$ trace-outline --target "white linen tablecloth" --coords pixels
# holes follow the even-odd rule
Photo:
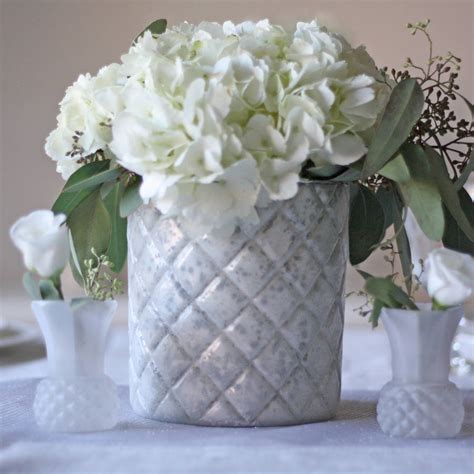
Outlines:
[[[0,473],[87,473],[250,472],[380,473],[385,472],[409,473],[413,472],[466,473],[472,472],[473,462],[474,416],[474,392],[466,392],[465,401],[467,415],[462,433],[457,438],[448,440],[407,440],[387,437],[381,433],[375,419],[376,394],[369,392],[345,392],[335,421],[290,427],[266,428],[211,428],[159,423],[136,416],[128,405],[128,387],[119,387],[121,414],[119,424],[112,431],[80,434],[53,434],[41,432],[35,425],[31,408],[37,379],[0,383],[2,395],[0,410],[2,421],[2,440],[3,448],[0,459]]]
[[[387,437],[379,430],[375,417],[376,392],[390,377],[388,342],[383,331],[370,332],[363,328],[347,327],[344,336],[343,399],[336,419],[328,422],[292,427],[268,428],[210,428],[158,423],[138,417],[131,411],[128,401],[127,374],[128,359],[126,328],[113,328],[106,353],[106,371],[120,385],[121,411],[120,422],[113,431],[82,434],[50,434],[39,431],[33,420],[32,403],[37,380],[46,374],[46,363],[41,345],[30,345],[21,352],[0,353],[0,410],[1,432],[0,473],[104,473],[233,472],[398,473],[474,473],[474,395],[472,377],[458,378],[456,382],[465,388],[466,415],[462,433],[453,440],[406,440]]]

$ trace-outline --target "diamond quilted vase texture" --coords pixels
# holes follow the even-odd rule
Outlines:
[[[47,431],[66,432],[78,432],[107,430],[113,428],[117,423],[119,407],[119,400],[115,383],[108,376],[92,377],[83,377],[78,376],[69,378],[45,378],[38,383],[33,407],[36,421],[40,428]]]
[[[453,437],[460,432],[464,416],[462,393],[453,383],[448,382],[444,384],[407,384],[401,385],[390,383],[384,386],[380,394],[377,410],[377,420],[383,432],[392,436],[415,438],[438,438]]]
[[[347,229],[350,192],[345,184],[302,184],[298,193],[292,200],[271,203],[268,207],[258,209],[260,221],[257,225],[244,224],[229,238],[224,240],[209,236],[191,239],[174,219],[163,219],[154,208],[143,206],[130,216],[128,229],[129,255],[130,398],[133,409],[140,415],[161,421],[216,426],[269,426],[305,423],[329,419],[335,415],[340,396],[345,273],[347,257]]]

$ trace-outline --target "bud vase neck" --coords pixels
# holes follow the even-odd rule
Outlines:
[[[456,330],[463,313],[462,307],[456,307],[441,311],[432,311],[425,305],[420,304],[420,310],[383,309],[382,320],[389,337],[392,355],[393,383],[447,383],[449,375],[449,366],[451,346]]]
[[[106,336],[117,305],[116,301],[97,301],[92,300],[75,303],[64,301],[32,301],[32,309],[36,316],[45,340],[47,351],[49,377],[100,376],[104,375],[104,355]]]

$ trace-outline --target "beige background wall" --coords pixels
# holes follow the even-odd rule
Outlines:
[[[235,21],[268,17],[287,26],[298,19],[311,19],[317,16],[321,22],[345,34],[353,44],[365,43],[379,65],[400,66],[409,54],[414,60],[424,58],[426,46],[421,37],[411,37],[405,27],[407,22],[431,17],[433,37],[441,52],[452,51],[463,57],[461,84],[466,96],[474,98],[473,71],[473,2],[468,0],[413,0],[409,1],[387,0],[318,1],[314,0],[169,0],[156,1],[134,0],[0,0],[1,30],[1,83],[0,106],[1,112],[0,225],[0,288],[8,295],[20,289],[21,259],[8,240],[8,228],[18,216],[35,208],[49,207],[63,183],[43,151],[44,138],[55,126],[57,104],[62,97],[65,89],[81,72],[95,73],[102,65],[116,61],[128,48],[135,35],[154,19],[165,17],[172,23],[188,20],[195,23],[203,19],[222,21],[230,18]]]

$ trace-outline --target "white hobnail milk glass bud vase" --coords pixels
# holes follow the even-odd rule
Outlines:
[[[39,427],[48,431],[60,431],[73,432],[106,430],[115,426],[118,415],[118,398],[116,385],[104,372],[104,353],[106,336],[117,305],[116,301],[97,301],[84,299],[72,302],[60,301],[32,301],[32,309],[37,319],[45,340],[48,360],[48,377],[38,383],[34,404],[35,419]]]
[[[388,435],[415,438],[443,438],[456,436],[460,431],[464,416],[464,409],[461,391],[449,379],[450,357],[451,345],[456,329],[463,314],[463,307],[456,307],[441,311],[432,311],[429,305],[419,303],[420,311],[384,308],[382,312],[382,320],[390,341],[392,360],[392,379],[381,391],[377,408],[377,420],[382,430]]]

